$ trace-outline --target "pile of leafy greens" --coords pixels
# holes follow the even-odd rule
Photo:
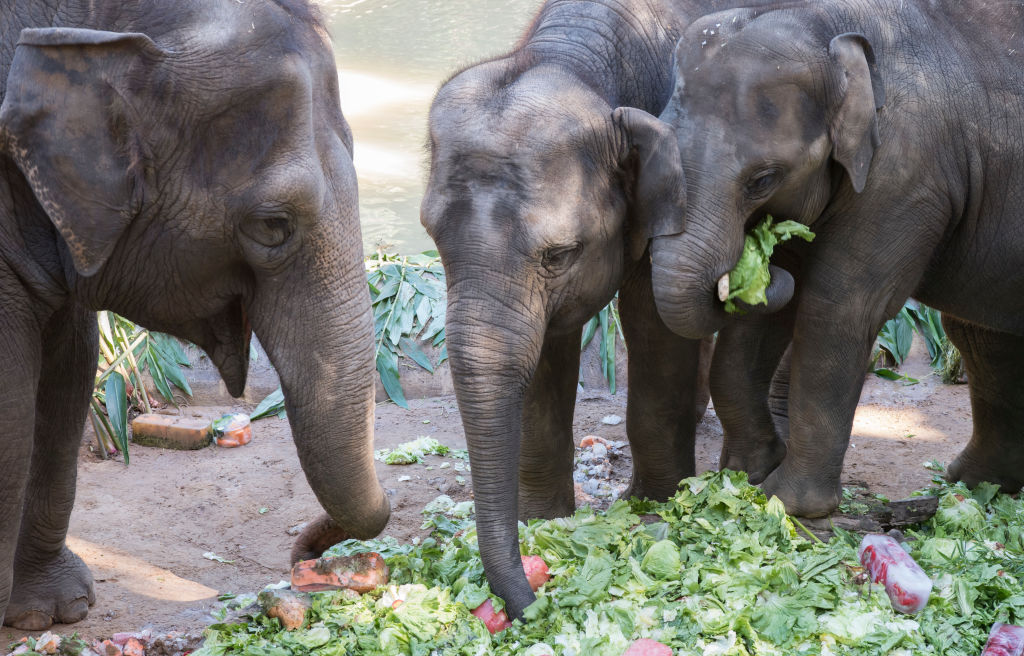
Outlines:
[[[774,223],[772,216],[768,215],[745,236],[743,252],[735,267],[729,274],[729,293],[725,300],[725,311],[732,313],[742,313],[742,309],[734,303],[734,299],[738,299],[749,305],[768,304],[765,292],[770,282],[769,261],[775,246],[795,236],[810,242],[815,236],[806,225],[790,220]]]
[[[622,499],[600,514],[584,507],[569,518],[533,522],[519,528],[522,552],[542,556],[553,575],[526,612],[527,620],[493,636],[468,612],[490,597],[497,608],[501,601],[489,593],[479,556],[474,525],[437,515],[427,521],[435,536],[406,546],[390,538],[336,545],[335,554],[377,550],[387,559],[392,577],[391,585],[361,596],[346,592],[315,593],[306,626],[290,633],[257,611],[240,623],[212,625],[198,656],[340,656],[344,654],[620,656],[634,639],[650,638],[671,646],[674,654],[688,656],[799,655],[977,655],[993,622],[1024,623],[1024,503],[983,484],[972,493],[961,485],[940,487],[942,513],[908,533],[911,554],[935,582],[929,605],[915,617],[894,613],[882,586],[866,581],[856,555],[857,538],[841,531],[827,544],[803,535],[775,497],[769,500],[740,473],[722,471],[684,480],[677,494],[666,503]]]

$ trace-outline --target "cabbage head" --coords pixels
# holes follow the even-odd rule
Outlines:
[[[644,572],[658,579],[666,580],[677,577],[681,568],[681,563],[679,547],[673,542],[667,539],[656,542],[649,548],[641,563],[641,567]]]

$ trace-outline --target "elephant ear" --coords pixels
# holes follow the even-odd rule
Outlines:
[[[864,35],[856,33],[846,33],[834,37],[829,44],[829,50],[834,78],[832,87],[836,93],[830,125],[830,134],[833,146],[832,157],[845,168],[857,193],[863,190],[875,149],[879,144],[876,112],[884,105],[885,99],[884,87],[875,67],[872,46]]]
[[[676,136],[671,126],[641,109],[620,107],[613,111],[613,122],[621,129],[624,145],[620,154],[620,163],[632,172],[631,206],[628,231],[628,248],[632,259],[641,259],[650,239],[660,236],[678,234],[683,231],[686,196],[685,180]]]
[[[104,264],[138,209],[142,187],[142,147],[131,129],[131,97],[126,81],[139,78],[141,68],[150,67],[165,54],[144,34],[61,28],[23,29],[8,76],[3,104],[0,108],[0,148],[13,159],[31,187],[40,204],[66,243],[75,268],[83,276],[93,275]]]

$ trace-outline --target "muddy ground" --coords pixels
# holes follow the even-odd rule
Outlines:
[[[97,601],[86,621],[54,629],[92,639],[140,629],[202,631],[221,593],[254,591],[289,576],[288,554],[294,537],[288,531],[318,515],[319,507],[300,470],[287,422],[276,418],[254,422],[254,442],[239,449],[209,448],[189,453],[133,446],[130,466],[100,459],[93,453],[91,432],[84,437],[80,458],[78,492],[68,543],[91,567],[96,580]],[[845,466],[844,486],[862,486],[896,500],[929,483],[932,475],[921,463],[934,459],[948,464],[966,441],[971,429],[967,386],[946,386],[931,373],[919,344],[901,371],[922,381],[909,387],[869,375],[864,389]],[[387,532],[405,541],[420,534],[421,508],[443,491],[457,501],[472,498],[468,472],[456,470],[459,459],[431,456],[423,465],[389,466],[378,463],[377,472],[392,495],[393,514]],[[388,403],[377,406],[376,448],[391,447],[426,434],[453,448],[466,447],[454,396],[410,402],[408,412]],[[625,391],[616,394],[580,395],[574,424],[577,441],[590,434],[625,441],[625,423],[609,426],[600,421],[610,414],[625,416]],[[697,461],[699,471],[716,467],[723,433],[712,408],[698,430]],[[613,461],[612,485],[623,485],[629,471],[628,447]],[[234,408],[186,408],[182,412],[212,418]],[[4,638],[17,639],[23,634],[4,626]],[[208,552],[232,562],[222,563],[203,556]]]

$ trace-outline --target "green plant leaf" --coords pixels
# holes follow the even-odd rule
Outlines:
[[[408,404],[406,400],[399,380],[398,361],[397,355],[388,348],[383,348],[378,351],[376,361],[376,365],[382,384],[390,399],[402,408],[408,409]]]
[[[177,339],[164,333],[150,332],[150,339],[154,340],[162,353],[169,357],[168,359],[178,365],[191,367],[191,363]]]
[[[432,373],[435,371],[431,364],[429,359],[417,345],[413,340],[407,337],[403,337],[400,341],[399,345],[403,353],[424,369]]]
[[[596,334],[599,322],[596,316],[589,319],[583,328],[581,340],[581,350],[584,350],[592,340],[595,335]]]
[[[895,372],[890,369],[884,368],[879,369],[873,369],[871,372],[880,377],[893,381],[901,381],[908,385],[918,384],[920,380],[904,375]]]
[[[114,372],[107,379],[105,389],[106,404],[107,414],[120,450],[124,455],[125,464],[129,463],[127,425],[127,399],[125,381],[120,373]]]
[[[168,402],[178,407],[163,372],[159,357],[150,346],[146,351],[145,359],[156,388],[162,397]]]
[[[173,384],[183,391],[190,397],[192,396],[192,390],[180,369],[178,359],[167,350],[168,342],[173,342],[176,340],[172,340],[157,341],[153,343],[153,348],[152,352],[159,361],[159,365],[161,372],[168,383]],[[151,339],[154,335],[152,332],[150,335]]]
[[[281,387],[271,393],[259,403],[250,415],[250,420],[256,420],[280,413],[284,411],[284,399]]]

